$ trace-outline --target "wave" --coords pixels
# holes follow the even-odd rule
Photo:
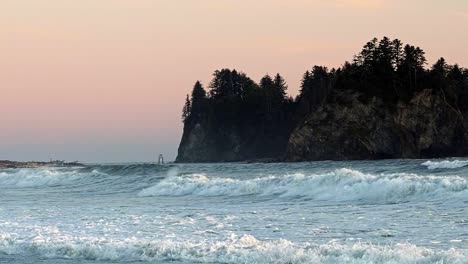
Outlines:
[[[123,164],[101,165],[95,165],[83,168],[82,172],[87,172],[98,171],[110,175],[117,175],[121,176],[132,175],[151,175],[159,173],[175,167],[172,165],[163,165],[163,166],[155,164],[151,164],[147,163],[148,164]]]
[[[440,169],[454,169],[463,167],[468,166],[468,160],[455,160],[451,161],[449,160],[445,160],[443,161],[438,162],[432,161],[427,161],[421,164],[422,166],[426,166],[427,168],[431,170]]]
[[[364,243],[350,244],[329,243],[320,245],[306,244],[296,244],[290,241],[282,239],[278,240],[261,241],[250,235],[237,236],[233,234],[227,240],[213,241],[185,241],[181,242],[172,240],[141,240],[134,238],[119,240],[89,237],[76,237],[64,236],[56,238],[50,238],[36,237],[31,240],[21,240],[9,234],[0,234],[0,260],[2,254],[11,255],[25,255],[51,259],[58,258],[94,260],[119,262],[140,261],[157,262],[166,261],[170,262],[177,261],[204,263],[353,263],[357,264],[364,263],[468,263],[468,251],[463,249],[438,250],[407,244],[397,244],[393,246],[378,246]]]
[[[200,196],[242,196],[249,195],[291,197],[302,197],[320,200],[342,201],[357,200],[392,202],[406,201],[410,199],[424,199],[438,197],[445,197],[458,194],[468,196],[468,180],[458,176],[422,176],[402,173],[385,175],[366,174],[359,171],[348,169],[338,169],[332,172],[322,174],[310,175],[298,174],[282,176],[271,176],[245,180],[230,178],[222,178],[210,177],[200,174],[166,178],[153,186],[140,191],[138,196],[185,196],[189,195]]]
[[[175,169],[171,166],[161,166],[150,164],[134,164],[132,165],[97,165],[82,167],[67,167],[63,168],[59,167],[28,168],[22,169],[10,169],[0,170],[0,187],[17,188],[46,187],[51,187],[75,184],[91,185],[97,183],[117,184],[115,176],[119,177],[123,183],[133,183],[138,177],[123,177],[126,176],[139,176],[156,175],[162,172],[169,172]],[[166,175],[166,174],[160,176],[162,177]]]
[[[9,170],[0,172],[0,187],[10,187],[25,188],[32,187],[51,186],[55,186],[67,184],[72,182],[84,176],[84,175],[78,172],[78,169],[68,170],[49,168],[43,168],[39,169],[21,169]]]

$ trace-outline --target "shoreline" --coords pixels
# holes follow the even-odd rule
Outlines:
[[[67,162],[58,160],[46,162],[40,161],[30,161],[24,162],[16,161],[4,160],[0,160],[0,169],[9,169],[26,168],[30,168],[51,167],[68,167],[81,166],[85,166],[85,165],[76,161],[72,162]]]

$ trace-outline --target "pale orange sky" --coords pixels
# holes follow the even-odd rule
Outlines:
[[[423,47],[431,64],[437,57],[444,56],[449,62],[468,67],[468,0],[394,0],[390,1],[378,0],[255,0],[13,0],[0,0],[0,159],[32,160],[57,159],[78,160],[87,162],[152,161],[161,153],[174,160],[182,130],[180,111],[184,98],[198,78],[207,85],[214,70],[225,67],[240,69],[257,81],[263,74],[280,72],[285,77],[294,96],[297,92],[301,74],[316,64],[337,67],[354,55],[369,38],[386,36]]]

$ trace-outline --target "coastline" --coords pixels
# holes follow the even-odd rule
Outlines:
[[[84,164],[82,164],[76,161],[72,162],[58,161],[60,160],[46,162],[36,161],[30,161],[24,162],[16,161],[4,160],[0,160],[0,169],[8,169],[25,168],[29,168],[50,167],[69,167],[80,166],[84,166]]]

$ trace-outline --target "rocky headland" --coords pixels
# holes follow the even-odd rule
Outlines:
[[[334,95],[334,99],[341,100],[341,103],[332,100],[307,116],[305,120],[296,127],[290,136],[286,152],[285,160],[290,161],[319,160],[348,160],[410,158],[432,158],[462,156],[468,155],[468,129],[467,115],[449,105],[442,96],[433,94],[430,90],[424,90],[416,94],[408,103],[399,102],[393,109],[386,108],[381,99],[373,98],[369,103],[362,103],[357,98],[358,94],[344,94]]]
[[[294,99],[286,95],[287,84],[280,75],[263,77],[258,84],[245,75],[234,70],[224,69],[215,72],[208,93],[198,81],[191,95],[187,97],[183,112],[184,130],[176,162],[222,162],[241,161],[264,162],[290,161],[414,158],[434,158],[456,156],[468,156],[468,70],[457,65],[449,65],[442,57],[432,67],[427,67],[424,51],[418,47],[403,44],[398,40],[391,40],[385,37],[381,40],[373,39],[364,46],[362,51],[350,62],[345,62],[341,68],[331,70],[322,66],[315,66],[303,75],[300,94]]]

